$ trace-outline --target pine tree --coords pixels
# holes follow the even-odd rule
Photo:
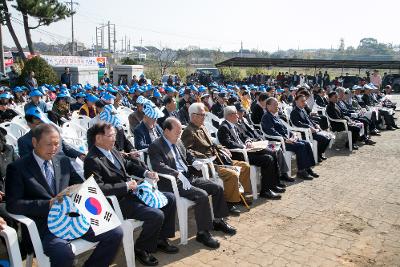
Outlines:
[[[20,11],[23,17],[23,21],[26,39],[29,50],[32,55],[36,53],[34,49],[30,31],[44,25],[47,26],[53,23],[64,19],[70,16],[74,13],[69,9],[65,3],[62,3],[57,0],[16,0],[16,5],[12,6]],[[34,26],[29,25],[29,16],[38,19],[38,24]]]

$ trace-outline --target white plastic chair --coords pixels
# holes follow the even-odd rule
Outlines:
[[[74,122],[70,121],[69,122],[65,122],[62,126],[62,130],[64,134],[64,131],[69,131],[66,129],[71,129],[75,131],[79,139],[80,138],[85,139],[87,138],[86,133],[87,133],[87,129],[84,128],[78,124]]]
[[[212,125],[214,124],[211,122],[215,121],[218,122],[219,126],[222,123],[223,119],[221,119],[212,113],[210,112],[206,112],[205,121],[206,122]]]
[[[114,210],[121,222],[121,227],[123,231],[123,246],[125,254],[126,262],[126,267],[135,267],[135,263],[134,242],[133,233],[135,229],[140,227],[143,225],[143,221],[132,219],[124,219],[118,200],[115,196],[106,196],[110,200]]]
[[[18,138],[17,139],[26,134],[26,133],[30,130],[16,122],[5,122],[1,124],[0,123],[0,128],[2,128],[6,130],[8,134],[10,134],[16,138]]]
[[[348,130],[348,127],[347,120],[343,119],[333,119],[328,116],[328,114],[326,114],[328,121],[336,122],[338,123],[342,123],[344,125],[344,129],[343,131],[335,132],[334,131],[335,135],[336,135],[340,133],[344,133],[348,135],[347,136],[349,147],[349,151],[352,151],[352,132]]]
[[[50,259],[44,254],[43,249],[42,242],[40,238],[38,230],[34,221],[31,219],[23,215],[18,215],[9,213],[10,217],[25,225],[27,228],[33,245],[34,251],[37,261],[37,265],[40,267],[50,267]],[[72,251],[75,255],[79,255],[92,249],[98,244],[96,243],[89,242],[82,239],[78,239],[70,242]],[[26,266],[32,266],[33,258],[33,254],[29,254],[26,259]]]
[[[22,126],[26,128],[29,132],[29,128],[26,121],[24,116],[22,115],[18,115],[14,117],[11,121],[13,123],[17,123]]]
[[[4,230],[0,231],[0,236],[2,236],[5,240],[10,261],[11,267],[18,267],[22,266],[22,260],[18,242],[18,237],[16,231],[12,228],[6,225]]]
[[[78,125],[87,130],[89,127],[91,119],[90,117],[82,115],[78,115],[80,116],[73,117],[71,118],[71,122]]]

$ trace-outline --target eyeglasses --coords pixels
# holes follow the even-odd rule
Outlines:
[[[193,113],[193,114],[203,117],[207,116],[206,115],[205,113]]]

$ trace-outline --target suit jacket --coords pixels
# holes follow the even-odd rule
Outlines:
[[[34,157],[32,151],[28,155],[8,165],[6,177],[6,202],[7,210],[12,213],[24,215],[29,217],[34,220],[40,233],[44,233],[47,228],[47,218],[50,207],[50,199],[69,186],[74,184],[83,183],[82,179],[75,171],[70,162],[69,158],[61,155],[57,155],[53,157],[52,161],[54,173],[56,192],[52,192],[42,172],[40,167]]]
[[[346,119],[344,114],[342,113],[337,104],[333,103],[334,102],[329,102],[328,106],[326,107],[326,111],[328,116],[333,119]],[[342,123],[336,122],[331,121],[330,123],[333,131],[343,131],[344,129],[344,127]]]
[[[315,101],[318,106],[322,107],[326,107],[328,103],[327,99],[324,97],[319,96],[321,95],[315,95]]]
[[[18,152],[20,157],[23,157],[27,155],[33,151],[32,138],[32,132],[31,130],[23,136],[19,138],[17,142],[18,144]],[[71,158],[76,158],[83,154],[83,153],[80,152],[76,150],[61,139],[61,146],[63,154],[68,157]]]
[[[245,136],[253,141],[257,141],[264,140],[263,136],[260,134],[259,129],[255,129],[254,127],[249,124],[247,120],[243,119],[244,120],[238,122],[237,127],[241,133],[241,134]]]
[[[216,102],[211,108],[211,112],[219,118],[223,118],[223,114],[225,105],[222,105],[218,102]]]
[[[235,124],[233,127],[229,124],[225,119],[221,124],[218,130],[217,135],[220,144],[224,146],[229,149],[241,148],[245,148],[245,142],[247,138],[241,132]]]
[[[132,161],[128,161],[122,158],[117,150],[113,149],[111,152],[122,168],[118,169],[94,144],[89,151],[84,161],[84,174],[85,178],[89,178],[92,175],[105,195],[115,195],[119,200],[128,194],[126,182],[129,181],[129,174],[143,178],[146,171],[146,169],[138,164],[136,164]]]
[[[264,113],[264,109],[260,106],[261,105],[255,104],[252,109],[251,117],[251,121],[255,124],[260,124],[263,116],[265,112]]]
[[[176,168],[176,162],[172,152],[169,146],[163,137],[160,137],[151,144],[148,151],[151,163],[153,170],[160,173],[165,174],[171,175],[177,178],[179,173]],[[190,182],[193,174],[200,174],[194,168],[190,166],[195,160],[195,158],[191,152],[186,149],[180,139],[176,144],[177,149],[183,162],[188,168],[187,178],[188,178]],[[171,182],[166,179],[161,177],[158,183],[159,189],[163,191],[168,191],[172,192]],[[178,185],[181,180],[177,180]]]
[[[262,118],[261,125],[263,130],[267,135],[276,136],[280,136],[284,138],[284,139],[288,139],[288,134],[290,138],[293,135],[280,120],[279,117],[273,116],[275,115],[271,114],[268,110]]]
[[[293,125],[297,127],[306,128],[315,127],[315,123],[309,118],[309,116],[306,111],[301,110],[301,109],[296,106],[292,111],[290,114],[290,119]]]
[[[158,119],[157,122],[158,125],[162,126],[162,125],[167,118],[173,116],[171,117],[175,117],[178,118],[178,114],[176,110],[172,111],[174,112],[169,113],[167,109],[165,108],[164,107],[163,112],[165,115],[165,116]]]
[[[213,156],[217,156],[216,160],[216,164],[227,165],[231,165],[232,163],[231,159],[221,152],[222,146],[213,144],[210,136],[207,130],[204,125],[200,127],[198,127],[192,123],[190,123],[183,131],[181,139],[185,147],[197,158],[208,158]]]
[[[135,148],[139,150],[144,149],[149,147],[149,146],[152,142],[148,129],[144,122],[143,121],[135,128],[134,133],[134,138]],[[156,124],[155,129],[159,136],[162,136],[162,131],[158,125],[157,126]]]

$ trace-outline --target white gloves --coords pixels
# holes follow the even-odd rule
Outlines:
[[[179,173],[178,178],[182,183],[183,187],[184,190],[188,190],[192,187],[188,179],[181,173]]]
[[[202,167],[202,166],[204,163],[198,160],[195,160],[192,164],[192,165],[196,170],[200,171]]]

